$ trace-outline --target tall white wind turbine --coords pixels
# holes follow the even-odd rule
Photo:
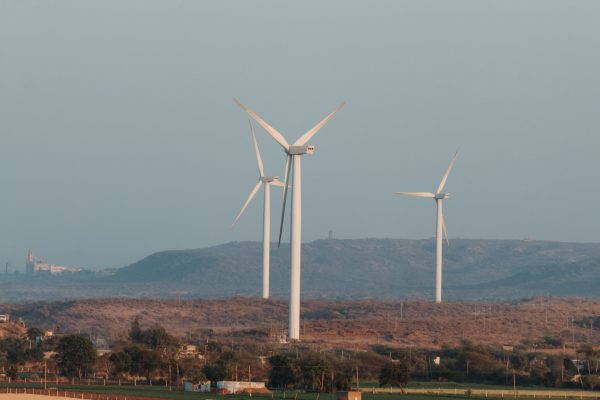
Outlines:
[[[236,224],[262,185],[264,185],[264,200],[263,223],[263,285],[262,296],[265,300],[269,298],[270,248],[270,185],[283,187],[285,185],[280,182],[277,176],[265,176],[263,164],[258,145],[254,132],[251,120],[249,120],[250,126],[259,173],[258,183],[255,185],[245,203],[233,222],[232,227]]]
[[[455,164],[458,155],[458,151],[454,156],[449,166],[444,175],[436,192],[435,193],[425,192],[395,192],[395,194],[400,195],[418,197],[431,198],[436,201],[437,209],[436,247],[436,276],[435,299],[435,303],[442,303],[442,234],[444,235],[447,243],[449,243],[442,209],[443,201],[449,197],[449,193],[442,193],[443,190],[449,175]]]
[[[279,237],[279,244],[281,240],[290,171],[293,170],[292,179],[292,208],[291,231],[291,285],[289,307],[289,318],[288,335],[290,340],[300,340],[300,277],[301,255],[301,158],[303,154],[313,154],[314,147],[306,144],[345,104],[343,103],[336,109],[298,139],[291,145],[287,142],[283,135],[267,123],[239,100],[235,99],[235,102],[266,130],[269,135],[283,148],[287,156],[285,174],[283,203]]]

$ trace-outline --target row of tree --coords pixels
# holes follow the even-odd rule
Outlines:
[[[378,380],[380,385],[402,387],[411,379],[517,385],[529,384],[559,387],[581,387],[593,389],[598,387],[598,371],[600,367],[600,353],[589,346],[579,349],[581,360],[576,362],[563,355],[551,355],[529,352],[524,347],[506,350],[464,342],[458,347],[433,350],[395,349],[376,345],[369,352],[336,350],[320,351],[300,345],[284,348],[248,342],[236,348],[214,341],[204,343],[204,357],[185,359],[178,354],[181,343],[160,325],[142,329],[137,319],[132,322],[127,337],[113,343],[110,354],[99,358],[90,339],[83,335],[68,335],[45,341],[36,341],[38,332],[30,330],[24,338],[7,338],[0,341],[0,360],[11,374],[15,376],[19,365],[51,362],[61,376],[83,378],[96,374],[117,379],[130,379],[134,377],[144,377],[148,380],[161,379],[180,384],[183,380],[201,381],[238,380],[266,380],[272,388],[291,388],[315,391],[324,391],[348,389],[355,380]],[[50,360],[44,360],[44,354],[47,350],[56,353]]]

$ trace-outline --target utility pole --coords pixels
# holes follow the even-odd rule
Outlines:
[[[167,380],[170,392],[172,390],[171,375],[171,364],[169,361],[168,368],[168,376]]]
[[[44,360],[44,390],[48,389],[47,388],[47,360]]]
[[[356,388],[359,389],[359,376],[358,365],[356,368]]]

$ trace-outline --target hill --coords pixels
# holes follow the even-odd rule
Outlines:
[[[600,280],[600,244],[588,244],[511,240],[478,240],[456,239],[444,251],[444,275],[445,299],[462,300],[519,298],[538,295],[583,296],[595,297]],[[352,299],[360,298],[397,299],[408,298],[429,299],[433,291],[435,254],[433,240],[362,239],[358,240],[320,240],[303,245],[302,262],[302,295],[309,298]],[[222,297],[234,294],[253,295],[259,293],[261,282],[261,247],[259,243],[240,242],[203,249],[159,252],[120,270],[109,281],[117,283],[163,283],[203,297]],[[289,246],[273,250],[271,258],[272,293],[278,297],[287,296],[289,283]]]
[[[377,301],[369,300],[351,301],[311,300],[301,303],[301,333],[302,343],[320,348],[338,347],[363,349],[370,346],[437,348],[447,345],[452,346],[465,339],[478,343],[494,345],[511,344],[515,345],[525,342],[543,344],[545,336],[561,341],[571,350],[585,343],[597,343],[600,339],[600,301],[566,298],[535,298],[525,300],[494,303],[470,302],[450,302],[439,305],[421,301]],[[0,305],[32,326],[51,329],[59,325],[61,332],[87,332],[114,339],[124,336],[136,316],[144,328],[161,324],[173,334],[202,344],[208,339],[228,344],[244,341],[277,342],[278,334],[287,330],[287,303],[282,300],[267,300],[237,297],[228,299],[206,300],[101,299]]]
[[[201,249],[164,251],[153,254],[108,276],[79,274],[63,277],[22,276],[18,277],[3,276],[3,290],[0,300],[11,301],[104,297],[167,298],[221,298],[235,295],[256,296],[261,293],[261,244],[254,242],[237,242]],[[597,297],[600,283],[600,244],[568,243],[542,241],[454,239],[444,250],[444,298],[452,301],[514,299],[535,296],[564,296]],[[434,283],[434,240],[360,239],[356,240],[320,240],[304,244],[302,251],[302,295],[304,299],[432,299]],[[273,246],[271,258],[271,294],[277,298],[286,298],[289,292],[289,244],[278,248]]]

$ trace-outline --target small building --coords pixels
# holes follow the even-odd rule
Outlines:
[[[0,314],[0,323],[8,323],[10,320],[10,315],[8,314]]]
[[[112,354],[112,350],[104,348],[97,348],[96,351],[96,355],[99,357],[106,356],[104,355]]]
[[[108,342],[106,339],[98,337],[97,337],[92,340],[93,347],[97,349],[108,349],[109,347]]]
[[[188,359],[196,358],[197,359],[202,359],[205,357],[198,351],[197,346],[189,344],[184,344],[179,347],[176,357],[176,358],[181,359],[185,358]]]
[[[196,384],[195,384],[191,381],[185,381],[184,384],[184,391],[189,392],[200,392],[207,393],[211,391],[211,386],[210,381],[200,382]]]
[[[264,382],[233,381],[217,381],[217,389],[230,393],[234,394],[240,392],[250,392],[255,391],[260,392],[264,392],[267,390]]]
[[[336,400],[361,400],[361,392],[359,391],[341,391],[336,393]]]

